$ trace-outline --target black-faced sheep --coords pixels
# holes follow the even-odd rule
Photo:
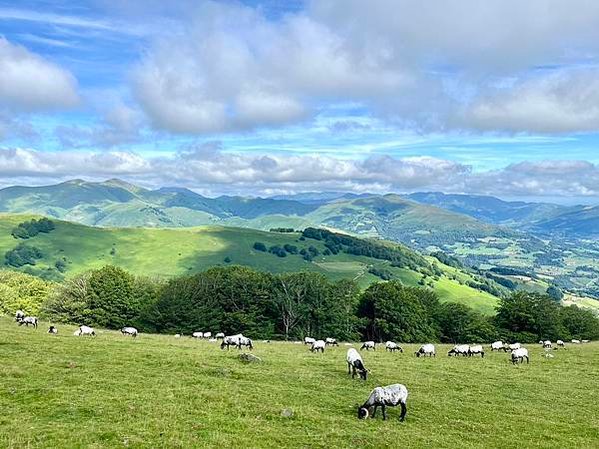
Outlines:
[[[51,334],[57,334],[58,332],[57,328],[55,326],[51,325],[48,330],[48,333]]]
[[[312,345],[310,349],[311,352],[319,352],[324,353],[325,348],[326,344],[325,341],[321,340],[316,340]]]
[[[452,355],[456,356],[460,355],[465,356],[467,356],[469,351],[469,346],[467,345],[455,345],[452,349],[448,351],[448,356],[452,356]]]
[[[432,344],[423,344],[414,354],[418,357],[423,356],[436,357],[435,346]]]
[[[371,418],[375,418],[378,407],[382,409],[383,420],[386,420],[386,406],[394,407],[399,405],[401,408],[400,421],[404,421],[407,411],[407,406],[408,390],[403,384],[394,384],[383,387],[376,387],[362,406],[358,407],[358,416],[361,420],[369,417],[370,413],[370,409],[374,408]]]
[[[511,359],[513,364],[519,363],[523,363],[523,359],[526,358],[527,364],[529,363],[529,359],[528,352],[526,348],[521,348],[521,347],[517,349],[516,349],[511,352]]]
[[[138,330],[136,328],[132,327],[123,327],[121,330],[122,335],[125,336],[130,336],[134,338],[136,338],[138,334]]]
[[[348,367],[348,374],[352,374],[352,379],[355,378],[356,372],[363,380],[367,380],[367,376],[368,372],[364,365],[363,360],[358,352],[355,348],[351,348],[347,350],[347,355],[346,359]]]
[[[364,350],[364,349],[368,351],[371,349],[374,350],[376,350],[376,345],[374,341],[368,341],[364,342],[360,349],[360,350]]]
[[[92,336],[96,337],[95,331],[93,328],[85,325],[81,325],[74,333],[75,336],[87,336],[85,335]]]
[[[481,358],[484,358],[484,351],[482,345],[472,345],[471,347],[470,345],[468,352],[468,356],[473,356],[479,354],[481,355]]]
[[[386,351],[392,352],[399,351],[402,353],[403,353],[403,348],[396,343],[392,341],[388,341],[385,343],[385,347]]]
[[[339,345],[336,339],[328,337],[325,340],[326,345],[333,346],[339,346]]]
[[[18,321],[19,326],[26,325],[27,327],[31,325],[35,328],[39,327],[38,326],[38,321],[37,317],[35,317],[25,316]]]

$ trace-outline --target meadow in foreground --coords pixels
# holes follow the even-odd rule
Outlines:
[[[386,353],[381,346],[376,352],[363,353],[365,364],[372,372],[366,382],[348,377],[345,362],[346,346],[326,350],[324,354],[311,354],[306,346],[284,342],[257,343],[254,351],[264,362],[246,365],[237,360],[238,350],[220,351],[218,344],[164,335],[141,334],[136,340],[124,337],[120,333],[100,330],[96,338],[73,337],[74,326],[59,326],[58,336],[48,335],[46,322],[36,330],[17,326],[10,318],[0,318],[0,447],[85,448],[124,447],[150,448],[231,447],[430,447],[445,448],[495,447],[590,448],[599,445],[599,393],[596,387],[599,370],[599,344],[593,343],[553,351],[554,358],[545,358],[539,345],[528,345],[532,363],[512,367],[507,353],[487,353],[485,358],[447,358],[448,345],[437,345],[436,359],[415,358],[413,353],[418,345],[404,345],[404,354]],[[399,382],[409,388],[407,422],[398,423],[399,409],[388,409],[389,419],[357,420],[357,407],[375,386]],[[292,410],[292,417],[282,416],[283,410]]]

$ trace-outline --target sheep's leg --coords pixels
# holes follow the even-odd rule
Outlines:
[[[349,362],[347,363],[348,369],[348,375],[351,374],[351,366]]]
[[[526,356],[527,364],[529,364],[529,358],[530,357]]]
[[[352,365],[352,379],[354,379],[356,374],[356,370],[355,366]]]
[[[382,409],[383,420],[386,420],[387,419],[386,410],[386,405],[383,404],[381,407]]]
[[[402,422],[406,419],[405,418],[407,412],[407,408],[405,403],[401,402],[400,404],[401,408],[401,412],[399,420]]]
[[[373,420],[376,416],[376,413],[378,409],[378,405],[375,404],[374,407],[372,416]]]

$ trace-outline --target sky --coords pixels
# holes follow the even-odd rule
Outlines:
[[[393,192],[433,191],[491,195],[505,198],[599,205],[599,2],[591,0],[429,0],[332,0],[162,1],[158,0],[0,1],[0,185],[44,185],[76,178],[99,180],[116,177],[148,187],[182,186],[204,194],[270,195],[312,191]]]

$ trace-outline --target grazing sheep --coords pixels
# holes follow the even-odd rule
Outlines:
[[[508,349],[509,351],[513,351],[521,348],[521,344],[519,343],[508,344]]]
[[[57,334],[58,332],[56,327],[52,325],[51,325],[48,330],[48,333],[51,334]]]
[[[18,321],[19,326],[26,325],[27,327],[31,325],[35,328],[39,327],[38,326],[38,321],[37,317],[35,317],[25,316]]]
[[[304,344],[307,345],[312,345],[316,340],[315,338],[309,337],[304,337]]]
[[[580,341],[583,343],[583,344],[588,343],[591,341],[587,339],[584,339]]]
[[[122,335],[125,336],[129,335],[130,336],[134,338],[136,338],[138,334],[138,330],[136,328],[132,327],[123,327],[121,330]]]
[[[331,337],[325,339],[325,341],[326,345],[333,346],[340,346],[335,338],[329,338]]]
[[[491,344],[491,351],[497,351],[504,350],[504,345],[502,341],[495,341],[495,342]]]
[[[225,334],[222,332],[220,332],[215,335],[216,340],[217,339],[223,339],[225,338]]]
[[[560,347],[565,348],[565,344],[563,340],[557,340],[556,343],[557,347]]]
[[[357,372],[363,380],[367,380],[367,376],[368,372],[363,363],[363,361],[358,351],[354,348],[348,349],[346,359],[348,367],[348,374],[352,374],[352,379],[355,378]]]
[[[193,332],[192,334],[192,338],[202,339],[203,337],[203,332]]]
[[[210,332],[206,332],[203,334],[203,338],[208,339],[212,338],[212,333]]]
[[[473,356],[479,354],[481,355],[481,358],[484,358],[484,351],[482,345],[472,345],[474,346],[470,346],[468,352],[468,356]]]
[[[417,357],[429,355],[427,356],[431,357],[436,357],[435,346],[432,344],[424,344],[414,353]]]
[[[181,334],[176,334],[175,333],[174,338],[181,338]]]
[[[552,349],[552,344],[550,340],[546,340],[544,341],[543,342],[543,348],[546,349]]]
[[[511,354],[511,359],[513,364],[519,363],[523,363],[523,360],[525,357],[528,365],[529,361],[528,350],[525,348],[521,348],[520,346],[520,348],[513,350]]]
[[[241,350],[242,346],[246,346],[249,350],[253,349],[253,344],[251,339],[245,337],[241,334],[237,334],[232,336],[226,336],[222,341],[221,345],[221,349],[225,349],[225,346],[229,351],[229,347],[232,346],[237,347],[237,349]]]
[[[399,418],[400,422],[404,421],[407,410],[406,404],[408,396],[408,390],[403,384],[394,384],[383,387],[376,387],[371,393],[369,397],[363,405],[358,408],[358,419],[367,419],[370,413],[369,409],[374,408],[371,418],[375,418],[378,406],[382,409],[383,420],[386,420],[386,406],[394,407],[400,405],[401,407],[401,413]]]
[[[456,345],[449,351],[448,352],[448,356],[449,356],[456,355],[454,356],[460,355],[465,356],[469,355],[469,346],[467,345],[461,344],[463,345]]]
[[[375,350],[376,350],[376,345],[374,341],[367,341],[365,342],[364,342],[360,349],[361,350],[366,349],[368,352],[370,349]]]
[[[81,325],[77,331],[75,331],[74,335],[77,336],[83,336],[87,335],[96,337],[95,330],[89,326]]]
[[[396,343],[392,341],[388,341],[385,343],[385,347],[386,351],[392,352],[399,351],[402,353],[403,353],[403,348]]]
[[[326,344],[325,341],[321,340],[316,340],[312,345],[310,349],[311,352],[316,352],[321,351],[319,352],[324,353],[325,348]]]
[[[580,344],[580,340],[576,339],[572,339],[571,342],[573,344]]]
[[[21,310],[17,310],[15,313],[15,320],[16,322],[20,322],[26,316],[24,312]]]

